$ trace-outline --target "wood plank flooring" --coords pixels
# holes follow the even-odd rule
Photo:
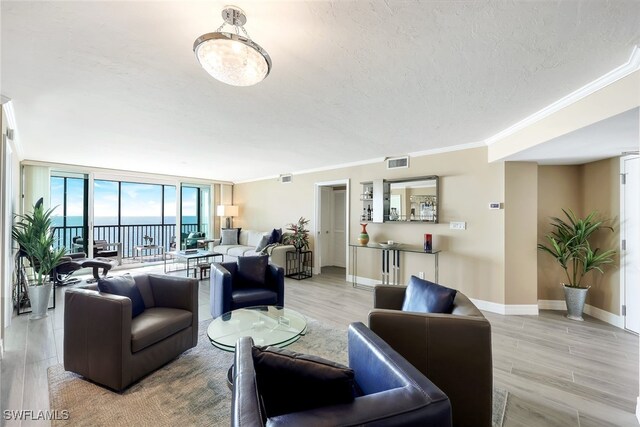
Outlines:
[[[503,425],[510,427],[533,426],[639,426],[634,414],[638,392],[639,345],[637,336],[589,317],[583,322],[569,321],[558,311],[542,311],[539,316],[503,316],[491,313],[484,313],[492,324],[494,371],[494,385],[510,392]],[[29,321],[27,314],[15,317],[6,332],[5,355],[1,362],[0,410],[31,409],[35,411],[49,409],[47,368],[62,361],[64,288],[59,288],[57,296],[58,305],[45,320]],[[285,305],[310,317],[343,329],[353,321],[367,322],[367,315],[372,306],[373,294],[369,290],[355,289],[344,280],[344,269],[324,268],[323,274],[301,281],[286,279]],[[208,279],[200,283],[199,320],[210,319]],[[14,426],[48,425],[48,422],[3,420],[1,425]],[[161,264],[136,270],[162,271]]]

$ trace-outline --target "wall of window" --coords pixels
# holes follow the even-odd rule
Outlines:
[[[139,255],[136,246],[155,245],[162,246],[165,251],[180,249],[183,241],[189,233],[196,231],[204,232],[207,237],[210,233],[211,224],[214,219],[211,215],[212,191],[211,185],[191,184],[180,184],[178,193],[176,185],[118,180],[106,174],[90,181],[90,176],[77,173],[52,171],[49,180],[51,205],[54,209],[54,229],[59,237],[59,246],[65,246],[70,251],[76,251],[83,248],[73,245],[75,237],[82,237],[82,242],[89,241],[85,236],[92,229],[92,239],[122,244],[122,257],[126,259]],[[177,224],[181,224],[180,231],[177,230]],[[85,253],[90,248],[84,247]]]

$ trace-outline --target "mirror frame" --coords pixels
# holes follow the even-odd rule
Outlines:
[[[435,224],[439,223],[440,213],[440,203],[439,180],[439,176],[435,175],[428,175],[430,176],[413,177],[409,178],[385,180],[383,182],[384,197],[383,198],[383,212],[384,210],[383,222],[387,223],[431,223]],[[390,215],[391,184],[415,182],[418,181],[425,181],[427,180],[431,180],[435,181],[435,216],[434,220],[413,219],[401,220],[393,220],[389,219]]]

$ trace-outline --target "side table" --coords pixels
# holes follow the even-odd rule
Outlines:
[[[286,255],[285,276],[298,280],[300,280],[312,277],[313,258],[312,251],[287,251]]]

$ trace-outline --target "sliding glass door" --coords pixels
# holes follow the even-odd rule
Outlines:
[[[193,184],[183,184],[181,188],[181,217],[182,233],[187,235],[192,232],[200,232],[208,236],[211,230],[211,186],[201,186]]]
[[[159,184],[154,184],[120,181],[101,180],[95,179],[94,184],[94,240],[105,240],[109,243],[122,243],[123,258],[136,257],[135,247],[140,246],[158,245],[168,251],[176,232],[175,214],[176,210],[175,199],[175,186]]]
[[[57,172],[52,172],[50,183],[51,205],[54,209],[52,217],[57,247],[64,247],[70,252],[87,252],[86,244],[88,232],[88,179],[86,175]],[[80,244],[74,244],[76,240]]]

